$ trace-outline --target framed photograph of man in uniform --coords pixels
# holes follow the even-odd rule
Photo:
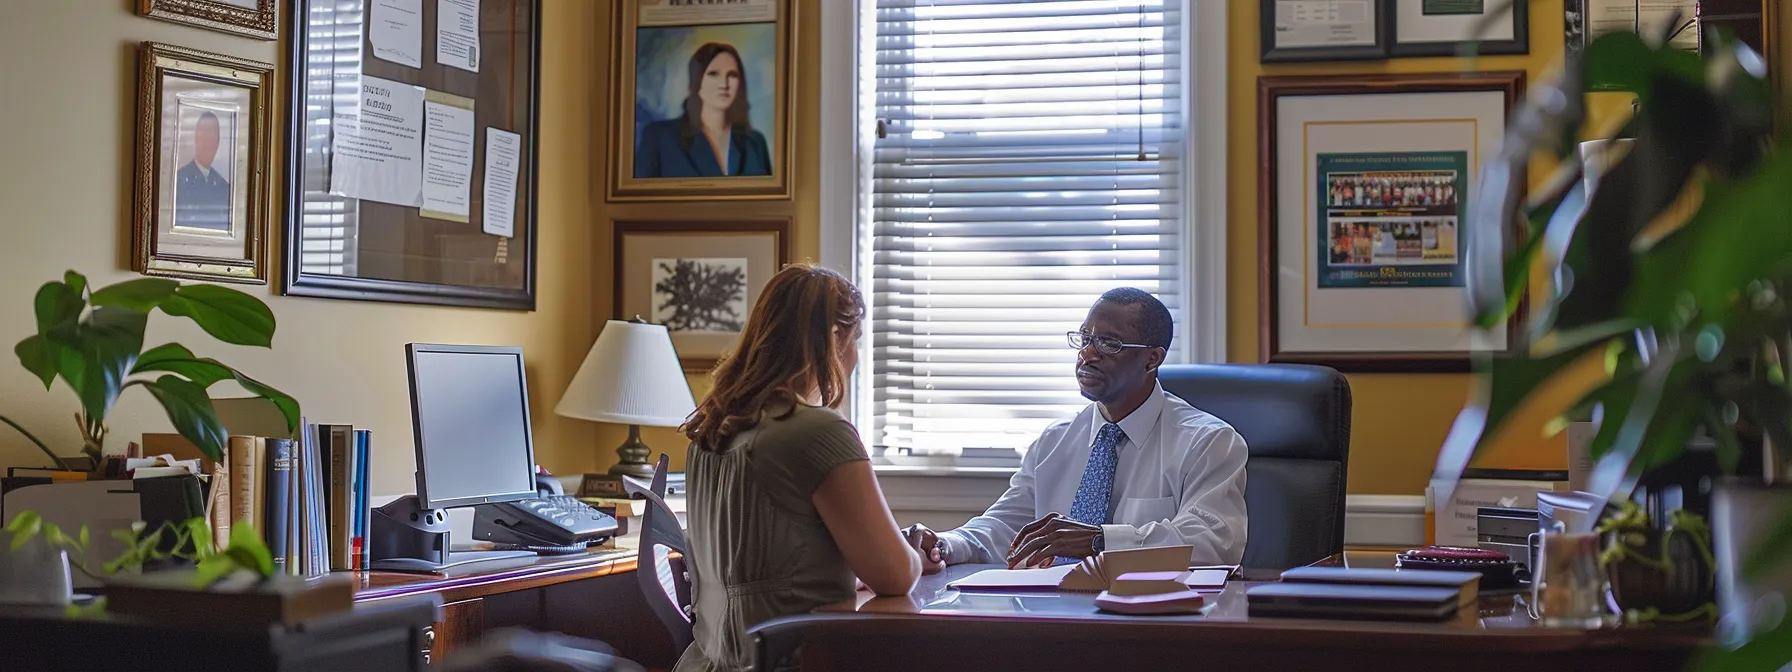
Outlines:
[[[673,0],[617,0],[614,63],[616,67],[607,197],[613,201],[641,201],[711,199],[785,199],[791,196],[790,159],[794,146],[791,130],[792,89],[792,3],[788,0],[738,0],[726,3],[696,3]]]
[[[144,274],[260,284],[266,282],[267,191],[265,166],[269,127],[266,91],[272,76],[272,65],[157,43],[145,43],[141,46],[133,234],[133,268]]]

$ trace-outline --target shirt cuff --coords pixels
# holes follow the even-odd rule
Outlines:
[[[1145,544],[1136,527],[1126,525],[1108,524],[1102,526],[1104,543],[1104,550],[1119,550],[1139,548]]]
[[[975,561],[975,547],[964,535],[954,530],[936,532],[936,537],[944,545],[947,564],[960,564]]]

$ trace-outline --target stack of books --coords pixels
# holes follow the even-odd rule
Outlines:
[[[1282,582],[1253,586],[1246,592],[1250,615],[1342,619],[1439,621],[1455,617],[1459,611],[1475,612],[1481,575],[1476,572],[1462,571],[1308,566],[1287,570],[1281,574]]]
[[[344,424],[316,424],[303,421],[298,438],[243,435],[230,435],[225,459],[219,463],[203,462],[210,473],[207,506],[215,540],[221,546],[228,540],[231,525],[246,523],[254,525],[269,547],[277,572],[311,578],[333,571],[361,570],[367,568],[366,543],[371,516],[368,467],[371,449],[371,431]],[[153,453],[196,455],[198,450],[176,434],[145,434],[144,447]]]

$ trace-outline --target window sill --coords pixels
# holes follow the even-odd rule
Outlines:
[[[980,478],[1009,480],[1018,469],[1014,467],[994,467],[939,465],[909,465],[891,464],[875,458],[873,464],[874,473],[881,477],[935,477],[958,478]]]

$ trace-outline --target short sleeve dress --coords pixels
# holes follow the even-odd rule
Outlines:
[[[853,425],[829,409],[800,405],[785,418],[774,418],[782,409],[770,410],[757,426],[733,438],[729,451],[716,453],[690,446],[686,463],[688,564],[693,588],[694,621],[693,642],[678,661],[674,672],[736,671],[752,666],[753,647],[746,630],[775,617],[806,613],[819,606],[854,599],[856,579],[810,500],[814,491],[836,466],[869,459]]]

